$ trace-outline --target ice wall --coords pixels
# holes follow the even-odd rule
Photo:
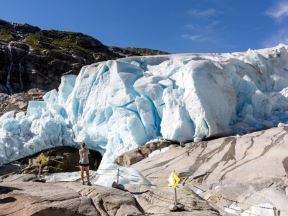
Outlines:
[[[211,136],[222,136],[233,133],[239,133],[267,127],[271,127],[281,122],[286,123],[288,119],[288,48],[285,44],[273,48],[260,50],[250,50],[244,53],[208,54],[193,54],[139,57],[133,57],[99,63],[83,67],[77,78],[71,75],[63,77],[58,91],[54,90],[47,93],[43,102],[30,102],[27,113],[7,113],[0,118],[0,163],[5,163],[53,146],[66,145],[76,145],[76,142],[86,142],[89,147],[99,151],[104,154],[101,167],[107,166],[120,154],[157,137],[176,139],[181,141],[195,138],[200,139]]]

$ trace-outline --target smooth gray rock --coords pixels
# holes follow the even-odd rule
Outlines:
[[[232,204],[232,200],[244,203],[254,203],[261,206],[267,203],[278,208],[287,209],[288,198],[287,194],[288,182],[287,164],[288,150],[288,127],[284,126],[265,130],[252,133],[241,136],[234,136],[221,138],[213,140],[186,144],[186,147],[169,148],[168,151],[143,160],[131,166],[141,171],[152,184],[158,185],[162,185],[166,183],[170,173],[174,170],[182,179],[187,178],[185,187],[190,188],[204,198],[219,203],[223,206],[228,206]],[[210,194],[214,194],[226,197],[223,199],[211,196]],[[242,205],[243,210],[248,209],[254,205]],[[288,213],[283,211],[280,216],[287,215]],[[217,209],[223,213],[224,207]],[[184,192],[179,191],[180,195]]]
[[[25,182],[13,181],[0,184],[0,215],[23,216],[33,215],[42,216],[61,215],[66,216],[75,215],[80,216],[105,215],[109,216],[136,215],[143,215],[144,213],[142,209],[135,199],[130,193],[115,189],[98,186],[90,186],[92,187],[83,186],[79,183],[45,183]]]

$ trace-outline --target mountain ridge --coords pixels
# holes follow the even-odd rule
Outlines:
[[[11,23],[0,19],[0,115],[10,110],[25,111],[29,100],[41,99],[46,92],[59,86],[60,82],[61,76],[65,74],[78,74],[82,66],[91,64],[97,62],[131,56],[167,54],[167,52],[143,48],[135,48],[131,47],[125,48],[114,47],[105,45],[97,39],[79,32],[73,32],[54,30],[43,30],[38,27],[26,24]],[[29,90],[34,91],[33,95]]]

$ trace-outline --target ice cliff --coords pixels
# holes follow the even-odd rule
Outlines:
[[[63,145],[74,145],[78,142],[86,142],[90,148],[100,151],[103,155],[102,166],[108,165],[120,154],[157,137],[161,137],[183,141],[194,138],[201,139],[205,137],[218,136],[246,132],[257,129],[271,127],[281,122],[286,123],[288,118],[288,45],[278,45],[277,47],[259,50],[251,50],[241,53],[185,54],[158,56],[132,57],[84,66],[78,76],[63,76],[58,91],[53,90],[44,95],[44,101],[30,101],[26,114],[9,112],[0,117],[0,163],[6,163],[49,147]]]

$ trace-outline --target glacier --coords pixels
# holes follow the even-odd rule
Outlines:
[[[21,112],[16,114],[12,111],[0,116],[0,164],[7,163],[51,147],[66,145],[78,147],[79,142],[86,142],[88,147],[100,152],[103,156],[100,168],[111,167],[114,160],[117,156],[140,145],[144,144],[148,141],[160,137],[168,139],[183,141],[192,139],[199,140],[206,138],[247,132],[259,129],[273,127],[280,123],[288,123],[288,45],[281,44],[276,47],[258,50],[250,50],[246,52],[195,54],[180,54],[157,56],[131,57],[97,63],[83,67],[78,76],[72,75],[63,76],[58,90],[52,90],[45,95],[42,101],[30,101],[26,113]]]

